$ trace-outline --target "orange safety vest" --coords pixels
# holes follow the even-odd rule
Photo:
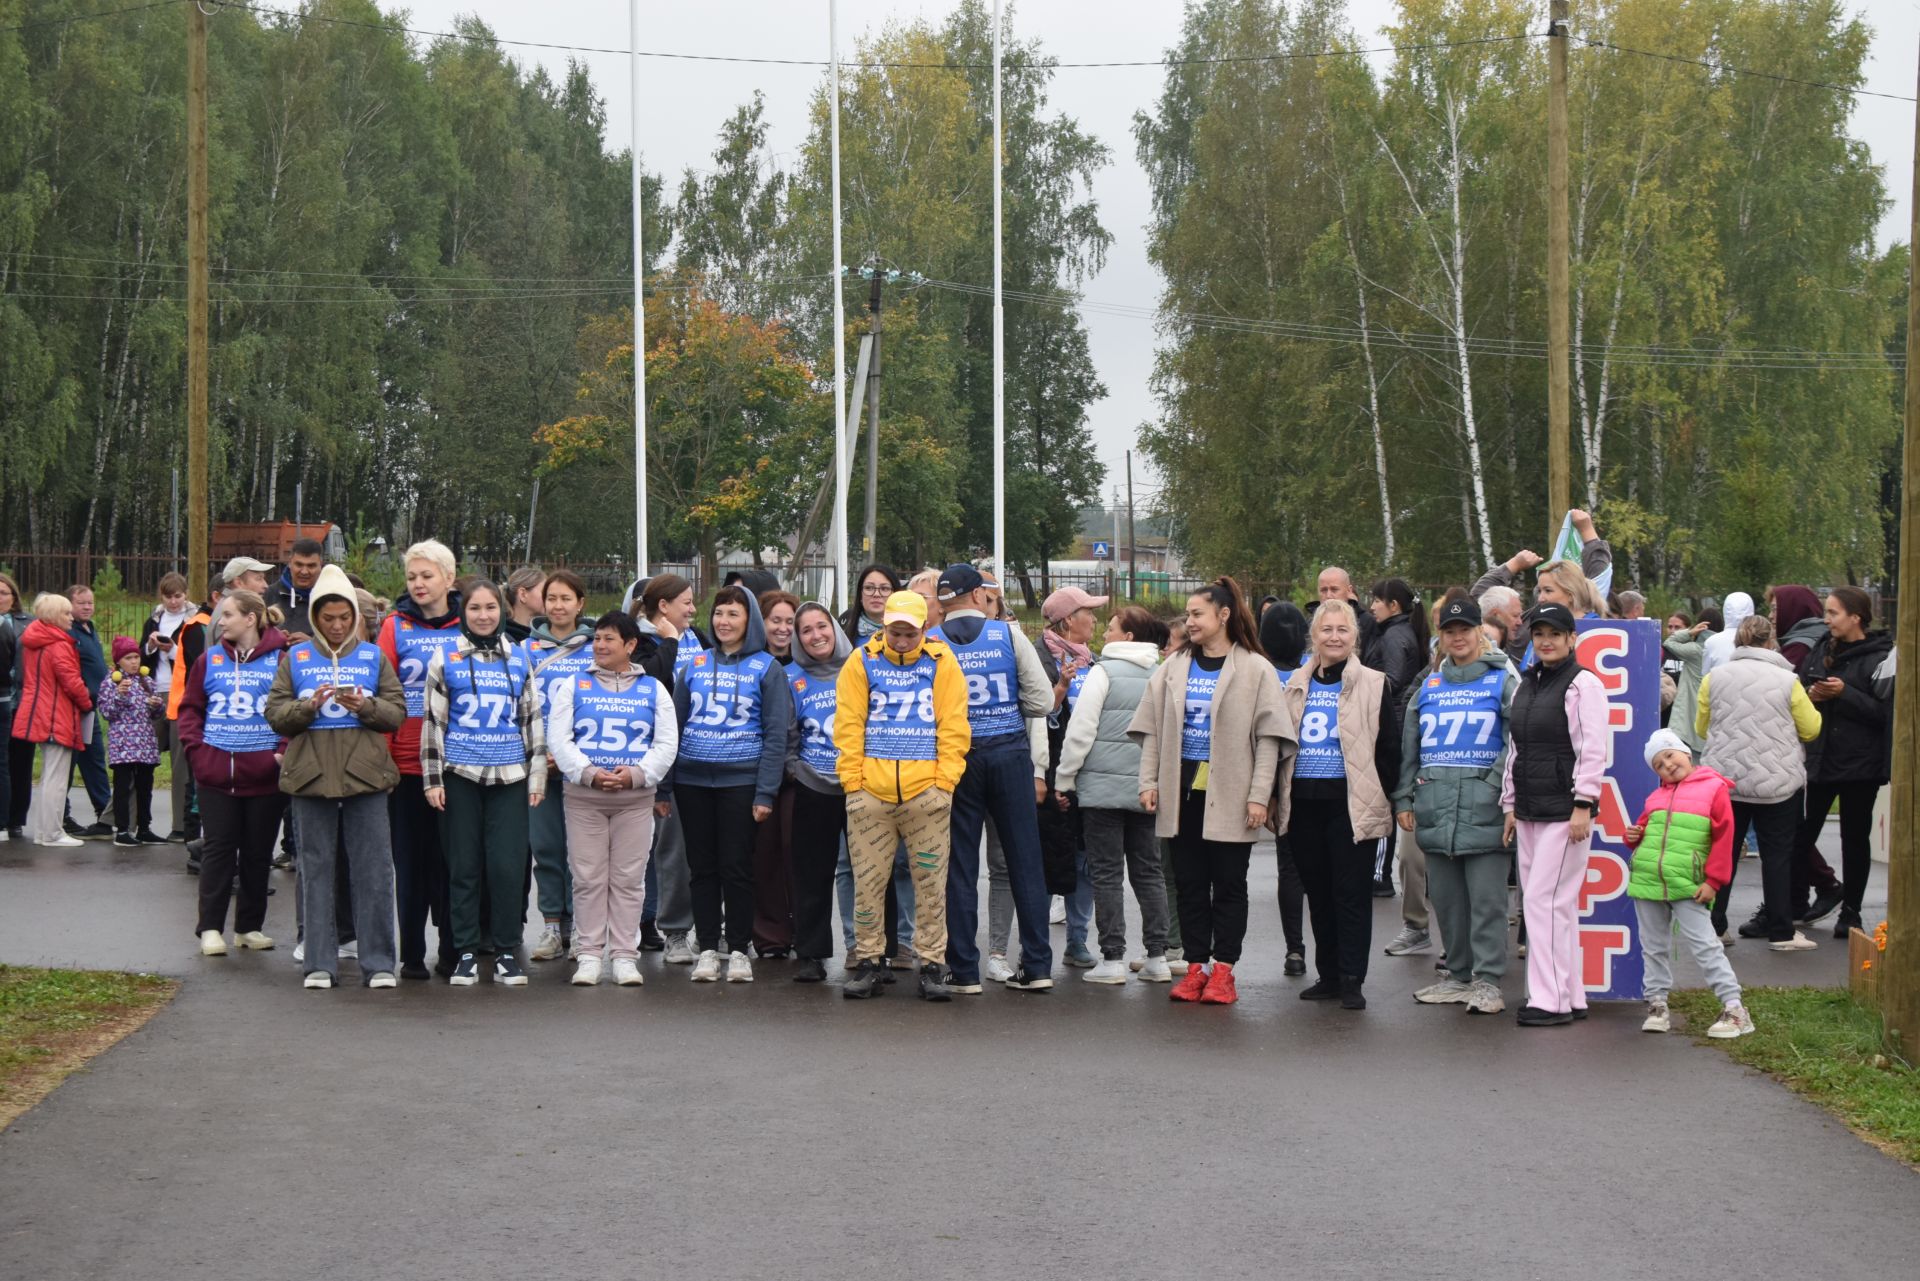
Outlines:
[[[177,721],[186,682],[187,671],[184,664],[176,658],[168,698],[166,713],[168,721]],[[204,608],[187,620],[176,633],[176,639],[190,627],[207,627],[211,621],[211,615]]]

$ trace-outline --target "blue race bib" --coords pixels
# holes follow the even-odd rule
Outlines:
[[[558,686],[586,674],[592,662],[591,644],[589,640],[570,649],[556,646],[549,641],[529,641],[531,678],[535,681],[540,701],[540,713],[544,720]]]
[[[1424,767],[1453,767],[1485,770],[1491,767],[1501,751],[1504,736],[1501,712],[1501,694],[1506,675],[1505,668],[1495,668],[1473,682],[1452,683],[1437,674],[1427,677],[1422,686],[1416,704],[1420,734],[1420,764]]]
[[[1018,702],[1018,666],[1008,623],[996,620],[984,620],[979,634],[969,646],[958,645],[938,627],[931,629],[928,635],[945,643],[954,655],[967,682],[969,720],[974,742],[1025,733],[1025,724]]]
[[[448,653],[461,640],[461,634],[457,626],[440,629],[427,628],[404,617],[395,617],[394,622],[394,640],[396,655],[396,671],[403,688],[408,718],[419,718],[425,713],[425,679],[428,666],[435,652]]]
[[[868,677],[869,695],[865,733],[865,755],[876,759],[933,761],[938,759],[936,726],[933,701],[936,661],[923,652],[914,664],[903,666],[882,657],[863,652],[861,656]]]
[[[277,747],[278,737],[265,718],[266,700],[281,657],[278,651],[258,656],[246,663],[236,663],[224,649],[209,651],[203,667],[203,687],[207,700],[203,737],[207,743],[230,753],[270,751]]]
[[[664,689],[655,678],[644,676],[624,691],[612,690],[587,674],[574,677],[573,745],[597,768],[639,767],[652,741],[656,716],[664,702]]]
[[[1196,662],[1191,662],[1186,684],[1182,733],[1182,760],[1205,761],[1209,759],[1211,747],[1212,704],[1221,671],[1206,671]]]
[[[762,750],[761,679],[776,661],[763,651],[730,663],[720,663],[718,653],[700,652],[689,662],[684,679],[689,695],[687,720],[681,731],[680,756],[708,763],[737,763],[758,760]]]
[[[1294,769],[1295,778],[1344,779],[1346,775],[1344,759],[1339,740],[1338,709],[1340,683],[1329,684],[1311,679],[1299,729],[1299,750]]]
[[[448,657],[443,664],[448,704],[444,741],[445,760],[448,764],[470,767],[508,766],[527,762],[526,746],[518,723],[518,704],[529,675],[523,652],[517,647],[510,647],[504,665]]]
[[[834,738],[837,688],[836,681],[815,679],[795,666],[789,669],[788,679],[794,700],[794,709],[800,731],[800,760],[810,768],[828,778],[834,778],[839,754]]]
[[[330,685],[338,689],[355,689],[371,698],[377,691],[383,653],[371,643],[361,642],[337,660],[329,658],[311,642],[297,646],[289,656],[289,673],[296,697],[309,701],[321,686]],[[361,724],[357,716],[335,700],[329,700],[312,723],[311,729],[358,729]]]

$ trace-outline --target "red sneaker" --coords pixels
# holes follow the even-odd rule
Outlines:
[[[1208,976],[1205,966],[1199,963],[1193,963],[1187,972],[1170,990],[1170,999],[1177,1001],[1195,1002],[1201,1000],[1208,986]]]
[[[1216,961],[1204,992],[1198,999],[1203,1003],[1232,1004],[1238,1000],[1232,964]]]

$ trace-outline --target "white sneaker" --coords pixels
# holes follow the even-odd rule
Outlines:
[[[293,958],[296,963],[304,962],[305,954],[304,939],[296,942],[293,952]]]
[[[1145,957],[1138,972],[1140,981],[1154,983],[1172,983],[1173,975],[1169,961],[1163,956]]]
[[[567,948],[557,925],[547,923],[529,956],[532,961],[542,962],[562,958]]]
[[[1128,967],[1131,972],[1138,973],[1144,968],[1149,958],[1142,956],[1133,958],[1128,961]]]
[[[633,958],[617,957],[612,961],[612,979],[614,984],[620,986],[640,986],[644,984],[644,978]]]
[[[359,955],[358,950],[357,939],[338,946],[338,956],[343,959],[351,959],[358,960]]]
[[[990,954],[983,967],[983,975],[986,979],[999,983],[1005,983],[1013,976],[1014,971],[1003,954]]]
[[[1725,1008],[1719,1020],[1709,1027],[1707,1036],[1714,1039],[1731,1039],[1753,1033],[1755,1026],[1750,1015],[1743,1004],[1736,1003]]]
[[[743,952],[734,951],[729,956],[725,980],[731,983],[752,982],[754,977],[749,959]]]
[[[275,941],[258,930],[241,933],[236,933],[234,940],[235,945],[244,949],[257,950],[272,950],[275,946]]]
[[[1816,949],[1818,945],[1815,941],[1806,937],[1804,933],[1796,930],[1791,939],[1783,941],[1774,941],[1769,943],[1770,950],[1777,952],[1794,952],[1812,950]]]
[[[306,975],[302,986],[307,989],[323,990],[332,988],[333,982],[332,976],[324,971],[316,971]]]
[[[214,930],[202,931],[199,937],[199,949],[202,956],[224,956],[228,954],[228,945],[221,932]]]
[[[1083,974],[1083,982],[1116,985],[1125,983],[1129,972],[1124,961],[1117,959],[1104,959]]]
[[[64,834],[52,841],[46,842],[34,842],[46,847],[61,848],[70,848],[82,846],[85,842]]]
[[[1191,964],[1182,957],[1176,958],[1169,955],[1167,962],[1169,974],[1175,976],[1185,976],[1189,971]]]
[[[1465,1003],[1470,1014],[1483,1015],[1499,1014],[1505,1010],[1504,999],[1498,986],[1490,981],[1479,978],[1472,983]]]
[[[1399,933],[1384,948],[1385,954],[1391,956],[1408,955],[1428,951],[1431,947],[1431,936],[1428,931],[1406,924]]]
[[[1433,984],[1418,990],[1413,994],[1416,1001],[1424,1004],[1467,1003],[1471,993],[1471,985],[1449,976]]]
[[[593,986],[599,984],[602,968],[601,957],[588,955],[578,958],[575,971],[570,980],[571,984],[581,986]]]
[[[1066,920],[1066,908],[1063,896],[1055,895],[1051,897],[1049,913],[1049,924],[1064,924]]]
[[[700,952],[690,977],[694,982],[717,982],[721,974],[721,959],[716,950],[705,950]]]
[[[368,979],[367,986],[372,989],[392,989],[398,986],[395,974],[385,971],[373,973]]]
[[[696,956],[685,933],[666,934],[666,944],[663,959],[666,964],[690,965],[695,963]]]
[[[1640,1030],[1647,1033],[1668,1033],[1671,1029],[1671,1019],[1667,1003],[1663,1000],[1649,1002],[1647,1015]]]

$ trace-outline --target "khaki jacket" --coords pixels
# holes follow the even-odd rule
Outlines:
[[[310,703],[295,696],[288,663],[283,659],[268,693],[266,716],[273,729],[288,741],[280,772],[280,790],[286,794],[313,799],[341,799],[391,791],[400,782],[400,773],[387,746],[386,736],[396,731],[407,718],[403,692],[392,664],[383,654],[377,691],[359,712],[360,728],[308,732],[317,714]]]
[[[1375,769],[1375,750],[1379,733],[1386,678],[1379,670],[1363,666],[1356,656],[1346,661],[1338,699],[1339,736],[1347,771],[1347,790],[1350,820],[1355,841],[1380,839],[1392,831],[1392,809]],[[1283,693],[1289,733],[1296,736],[1315,665],[1310,658],[1290,675]],[[1283,835],[1288,829],[1291,811],[1292,768],[1281,771],[1277,825]]]
[[[1269,804],[1280,763],[1295,752],[1296,738],[1282,707],[1279,682],[1271,665],[1250,651],[1235,646],[1226,656],[1213,701],[1209,770],[1202,838],[1236,845],[1253,843],[1260,829],[1246,827],[1246,806]],[[1159,792],[1155,820],[1155,835],[1169,839],[1178,834],[1182,769],[1181,744],[1191,655],[1184,650],[1154,669],[1128,728],[1127,735],[1140,745],[1139,790]]]

